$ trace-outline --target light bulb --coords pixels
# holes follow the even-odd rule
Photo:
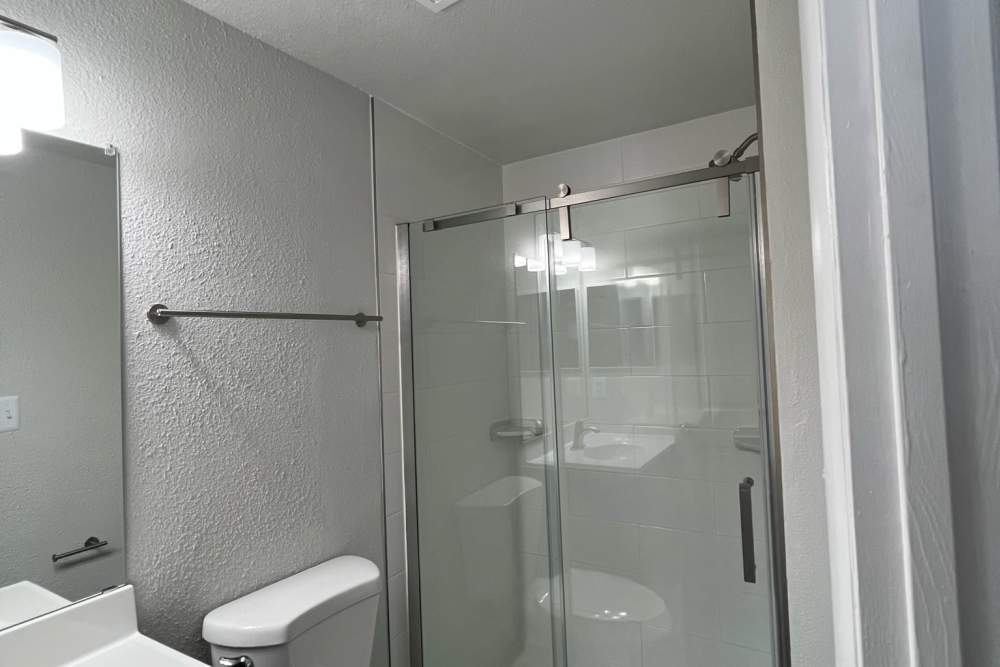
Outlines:
[[[563,257],[562,261],[567,266],[578,266],[581,261],[581,252],[583,245],[579,240],[571,239],[562,242]]]
[[[564,255],[563,242],[558,234],[551,234],[549,235],[543,234],[538,237],[537,246],[537,255],[541,258],[547,257],[548,253],[548,241],[552,241],[554,253],[554,259],[557,261],[562,261]]]
[[[0,156],[9,156],[16,155],[22,152],[23,148],[23,136],[20,128],[8,123],[0,123]]]
[[[61,56],[56,44],[44,38],[16,30],[0,30],[0,89],[4,94],[4,114],[8,122],[29,130],[48,131],[61,128],[65,120]]]
[[[513,259],[513,264],[514,268],[524,268],[527,264],[527,258],[521,255],[515,253]]]

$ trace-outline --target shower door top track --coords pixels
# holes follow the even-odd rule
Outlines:
[[[551,198],[533,198],[426,220],[419,223],[425,232],[442,230],[530,213],[554,210],[590,203],[724,178],[756,173],[760,170],[758,157],[753,156],[721,167],[711,167],[641,180],[602,188],[586,192]],[[399,225],[408,225],[414,223],[408,222]]]

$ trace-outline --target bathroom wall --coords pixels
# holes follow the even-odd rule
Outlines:
[[[509,164],[503,166],[504,200],[511,201],[540,196],[554,196],[559,183],[567,183],[576,192],[662,175],[707,167],[714,153],[720,149],[731,150],[757,128],[756,107],[745,107],[711,116]],[[747,155],[756,155],[755,145]]]
[[[405,555],[402,482],[402,444],[400,418],[399,344],[397,331],[395,224],[499,203],[502,176],[499,165],[427,127],[386,104],[376,101],[374,120],[377,210],[379,245],[379,288],[382,312],[388,317],[382,329],[382,360],[383,424],[385,436],[386,506],[391,652],[393,665],[409,665],[409,642],[405,587]],[[504,354],[502,338],[490,341],[466,336],[460,339],[472,344],[455,346],[447,356],[445,349],[437,348],[435,378],[425,378],[422,383],[427,399],[440,405],[425,405],[457,428],[468,425],[465,434],[470,439],[481,437],[488,429],[446,399],[454,397],[457,377],[470,368],[484,368],[476,362],[492,355],[499,365],[501,386]],[[468,459],[448,452],[438,461],[443,476],[454,476],[453,484],[441,479],[440,488],[455,489],[459,480],[475,483],[474,476],[452,464]],[[487,238],[477,238],[460,250],[449,246],[474,266],[489,259],[488,254],[496,249]],[[455,561],[444,558],[447,549],[440,545],[442,560],[428,563],[425,572],[429,575],[456,567]],[[473,378],[466,374],[465,389],[490,387],[488,372]],[[466,620],[447,609],[434,610],[426,608],[429,618]],[[455,586],[441,586],[442,595],[457,594],[464,586],[464,580],[454,577]],[[424,438],[422,451],[441,452],[443,448]],[[473,638],[473,633],[457,633],[454,639]],[[454,431],[442,443],[457,442]],[[457,551],[461,544],[446,539]],[[455,305],[442,300],[442,309]],[[457,455],[472,449],[461,446]],[[441,516],[450,517],[454,514],[447,510]],[[502,390],[496,396],[505,400]],[[441,387],[439,392],[429,385]]]
[[[199,635],[202,615],[218,605],[332,556],[354,552],[384,564],[377,330],[340,323],[188,320],[153,328],[143,314],[155,301],[185,307],[375,312],[376,295],[370,173],[369,99],[366,95],[259,42],[176,0],[5,0],[0,12],[58,34],[64,60],[68,122],[61,135],[97,145],[113,143],[121,150],[125,280],[127,568],[129,581],[136,585],[141,629],[157,639],[201,658],[208,655]],[[373,664],[386,663],[385,628],[381,628]]]
[[[996,334],[1000,320],[998,302],[1000,231],[996,221],[1000,205],[1000,151],[998,145],[1000,114],[1000,12],[995,2],[979,0],[959,3],[922,2],[928,122],[937,248],[939,299],[956,563],[963,665],[1000,665],[1000,616],[1000,528],[996,519],[1000,501],[1000,459],[997,394],[1000,382]]]

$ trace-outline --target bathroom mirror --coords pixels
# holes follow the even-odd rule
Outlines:
[[[0,157],[0,462],[0,628],[24,621],[125,581],[122,451],[122,342],[120,244],[118,209],[118,163],[115,151],[25,132],[23,153]]]

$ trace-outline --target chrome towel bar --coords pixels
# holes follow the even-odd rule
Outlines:
[[[53,563],[77,555],[107,546],[109,542],[96,537],[90,537],[85,541],[83,546],[63,553],[56,554],[52,554],[51,558]]]
[[[367,315],[363,313],[358,313],[353,315],[333,314],[238,311],[206,310],[173,310],[162,304],[154,304],[147,312],[147,318],[154,324],[161,325],[173,318],[221,318],[302,320],[353,321],[359,327],[364,327],[369,322],[381,322],[384,318],[379,315]]]

